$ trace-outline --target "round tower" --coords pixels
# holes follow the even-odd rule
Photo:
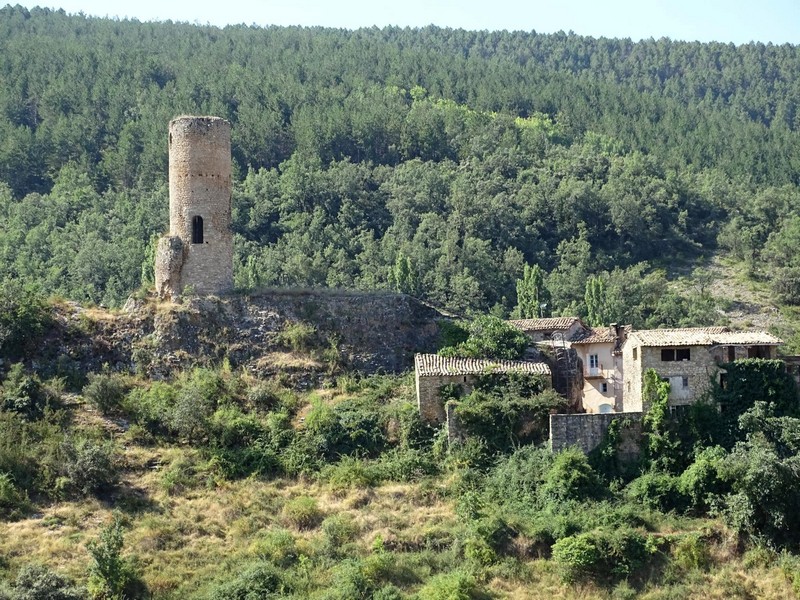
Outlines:
[[[233,286],[233,241],[231,227],[231,127],[228,121],[217,117],[181,116],[169,122],[169,166],[170,236],[180,238],[182,258],[177,285],[177,293],[183,293],[188,286],[197,294],[217,294],[229,292]]]

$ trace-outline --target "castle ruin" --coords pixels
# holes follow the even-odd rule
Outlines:
[[[173,299],[190,290],[198,295],[223,294],[233,289],[233,243],[231,227],[231,127],[229,122],[221,118],[206,116],[180,116],[169,122],[169,181],[170,225],[169,234],[159,239],[155,262],[155,282],[157,295],[163,299]]]

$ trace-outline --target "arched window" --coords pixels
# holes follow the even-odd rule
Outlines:
[[[204,240],[203,239],[203,220],[201,216],[195,216],[192,221],[192,244],[202,244]]]

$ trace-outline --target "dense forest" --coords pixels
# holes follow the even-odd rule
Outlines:
[[[491,310],[499,315],[520,314],[516,288],[526,266],[538,268],[548,313],[586,312],[586,281],[598,281],[604,316],[640,326],[702,324],[715,318],[707,298],[698,292],[682,298],[667,285],[673,267],[692,264],[719,248],[746,262],[753,276],[767,278],[784,302],[800,302],[800,113],[800,49],[791,45],[685,43],[662,39],[637,42],[573,35],[400,28],[341,30],[318,28],[234,26],[220,28],[179,23],[145,23],[66,15],[63,11],[5,6],[0,17],[0,277],[34,284],[47,294],[115,306],[152,277],[153,240],[167,227],[167,122],[178,114],[212,114],[228,118],[233,126],[235,260],[236,286],[243,290],[275,285],[399,289],[460,313]]]

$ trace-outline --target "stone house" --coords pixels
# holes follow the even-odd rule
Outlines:
[[[576,351],[583,372],[582,380],[583,384],[580,395],[580,407],[587,413],[602,413],[621,412],[623,408],[623,371],[622,346],[631,328],[613,324],[608,327],[591,329],[583,338],[572,341],[571,346]]]
[[[579,317],[570,317],[538,318],[532,319],[510,320],[509,324],[526,334],[530,339],[532,343],[546,342],[556,339],[567,342],[587,334],[589,329]]]
[[[738,359],[749,358],[776,358],[777,348],[783,341],[765,331],[731,331],[725,327],[646,330],[630,332],[622,347],[624,412],[639,412],[643,411],[642,394],[644,372],[653,368],[662,379],[669,381],[671,389],[669,401],[671,408],[690,404],[710,388],[713,382],[724,382],[725,372],[721,365]]]
[[[491,373],[503,373],[516,372],[540,375],[545,378],[548,386],[552,385],[550,367],[542,362],[483,359],[455,358],[442,357],[436,354],[415,354],[415,376],[416,390],[419,412],[424,421],[432,423],[445,423],[447,419],[445,404],[441,391],[443,387],[449,385],[458,386],[463,394],[471,393],[479,376]]]

